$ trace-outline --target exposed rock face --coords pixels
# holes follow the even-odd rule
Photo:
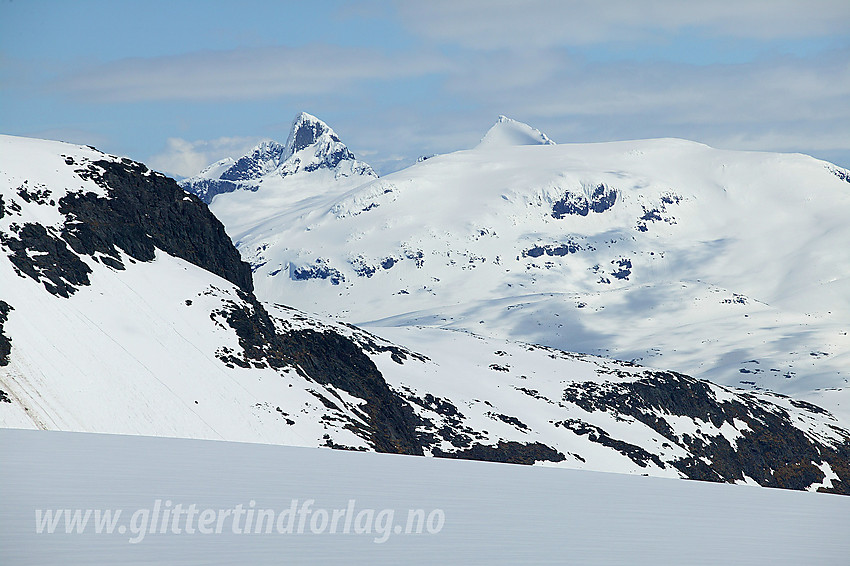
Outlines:
[[[317,120],[305,113],[301,113],[294,121],[287,145],[289,155],[293,154],[317,143],[322,135],[328,134],[332,141],[339,142],[341,141],[337,135],[321,121]]]
[[[840,479],[833,480],[831,487],[819,490],[850,495],[850,434],[835,428],[844,438],[843,444],[832,445],[811,437],[795,426],[788,412],[775,405],[769,405],[749,394],[743,393],[732,399],[722,400],[717,398],[708,383],[674,372],[649,372],[645,377],[630,383],[600,385],[593,383],[574,384],[565,390],[564,398],[588,411],[604,411],[642,422],[670,441],[685,447],[694,455],[671,463],[690,479],[727,482],[749,478],[764,486],[794,489],[804,489],[823,480],[825,476],[819,465],[826,462]],[[676,434],[667,415],[688,417],[705,423],[707,429],[719,429],[725,425],[736,425],[741,435],[732,444],[724,435],[698,431],[694,434]],[[625,453],[638,463],[647,459],[649,455]],[[805,403],[812,410],[823,410]],[[600,435],[599,442],[604,444],[604,438]]]
[[[17,229],[14,237],[0,232],[0,244],[9,251],[8,256],[14,266],[22,273],[37,281],[41,281],[47,290],[53,294],[67,298],[76,291],[78,286],[90,284],[88,275],[91,271],[88,265],[69,249],[67,243],[60,236],[50,232],[40,224],[26,223]]]
[[[286,156],[286,147],[273,141],[267,141],[257,145],[251,153],[238,159],[235,163],[222,174],[220,178],[227,181],[241,181],[256,178],[274,169],[282,163]]]
[[[617,200],[617,191],[608,187],[604,184],[600,184],[587,194],[573,193],[568,191],[562,198],[554,203],[552,212],[552,216],[557,219],[563,219],[570,215],[574,215],[587,216],[589,212],[599,213],[603,213],[613,207]]]
[[[115,269],[124,269],[118,249],[140,262],[154,260],[156,248],[186,260],[228,280],[249,292],[253,287],[249,265],[242,261],[221,224],[198,198],[185,194],[173,180],[150,171],[142,164],[125,159],[119,162],[104,160],[88,163],[84,169],[74,169],[81,178],[93,180],[106,191],[106,197],[90,192],[71,192],[61,198],[57,204],[50,200],[66,218],[61,229],[30,222],[21,225],[11,224],[9,233],[0,233],[0,243],[19,272],[41,282],[50,293],[67,298],[81,285],[89,285],[90,267],[80,258],[85,254]],[[27,202],[47,203],[50,196],[49,190],[34,191],[22,186],[17,195]],[[77,166],[71,159],[68,166]]]
[[[338,285],[346,280],[344,275],[338,270],[328,265],[320,258],[314,264],[305,266],[297,267],[291,264],[289,267],[289,274],[291,279],[296,280],[323,279],[329,279],[333,285]]]
[[[850,172],[839,168],[830,168],[833,174],[834,174],[839,178],[844,181],[850,183]]]
[[[584,249],[582,245],[573,241],[569,241],[563,244],[545,245],[536,245],[522,252],[522,256],[535,258],[543,256],[543,255],[561,257],[576,253]]]
[[[233,246],[222,225],[197,197],[186,194],[172,179],[149,171],[144,165],[126,159],[119,162],[101,161],[90,164],[87,169],[78,171],[82,176],[90,178],[108,190],[108,198],[100,198],[92,193],[72,193],[60,200],[60,212],[71,216],[78,222],[66,224],[63,236],[77,253],[93,254],[97,251],[116,258],[116,246],[138,261],[151,261],[154,257],[154,248],[158,248],[172,255],[186,260],[228,280],[247,291],[253,290],[250,268]]]
[[[252,295],[246,293],[241,296],[245,304],[231,303],[231,307],[220,314],[226,319],[228,325],[236,330],[242,348],[241,359],[231,356],[226,360],[239,364],[252,364],[256,367],[268,366],[277,369],[294,366],[303,376],[320,384],[332,386],[365,401],[363,416],[369,425],[366,429],[357,421],[350,421],[348,426],[369,440],[376,451],[423,455],[423,449],[416,430],[416,419],[409,404],[390,388],[370,358],[350,339],[332,331],[292,330],[282,333],[276,329],[274,322],[264,308]],[[323,402],[332,410],[345,401],[337,397],[333,399],[322,398]]]
[[[242,187],[241,184],[227,180],[217,179],[193,179],[190,184],[185,180],[181,182],[185,188],[186,192],[196,195],[206,204],[210,204],[216,195],[235,191],[241,188],[256,191],[258,187]]]
[[[539,442],[531,443],[522,443],[514,441],[501,441],[495,446],[476,444],[469,449],[452,452],[444,452],[439,449],[434,449],[434,455],[439,457],[459,459],[477,460],[495,462],[531,465],[538,461],[546,461],[557,462],[565,460],[565,456],[556,450]]]
[[[11,341],[9,337],[5,335],[3,326],[8,319],[8,315],[12,308],[9,304],[2,300],[0,300],[0,366],[4,366],[8,364],[9,360],[9,355],[11,351]]]

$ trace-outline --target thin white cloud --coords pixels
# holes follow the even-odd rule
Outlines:
[[[604,0],[527,0],[520,2],[509,0],[432,0],[428,2],[398,2],[398,10],[402,20],[412,31],[428,39],[482,49],[513,48],[532,48],[556,45],[577,46],[601,43],[657,40],[659,33],[676,33],[685,30],[698,30],[705,35],[759,40],[804,38],[827,35],[845,34],[850,16],[850,2],[843,0],[719,0],[696,2],[686,2],[679,0]]]
[[[500,113],[530,122],[560,142],[668,136],[684,137],[728,147],[812,151],[818,149],[849,152],[850,120],[850,50],[822,51],[809,58],[761,56],[748,63],[692,65],[654,60],[592,62],[582,58],[587,51],[570,47],[618,42],[640,46],[669,39],[669,34],[695,31],[702,39],[737,38],[756,40],[815,38],[843,33],[850,19],[850,2],[817,0],[804,4],[793,0],[701,2],[611,0],[607,2],[463,0],[423,2],[380,2],[357,7],[358,13],[378,7],[419,35],[400,52],[333,45],[245,48],[222,52],[207,51],[167,57],[122,60],[73,73],[58,84],[62,92],[71,92],[87,102],[208,101],[250,101],[262,112],[323,108],[345,121],[331,126],[349,133],[345,141],[356,153],[359,146],[372,164],[385,173],[423,154],[439,153],[473,146]],[[184,177],[225,156],[242,155],[257,139],[242,145],[221,140],[189,142],[175,137],[152,161],[154,167]],[[417,82],[409,79],[432,75],[438,80]]]
[[[245,154],[261,140],[257,138],[235,137],[223,137],[213,140],[206,140],[188,141],[181,138],[169,138],[164,149],[147,160],[148,165],[154,169],[164,173],[184,177],[188,177],[196,174],[207,165],[228,157],[237,158]]]
[[[96,101],[123,102],[166,100],[230,100],[265,99],[287,95],[316,95],[333,93],[361,81],[388,80],[419,76],[444,70],[451,65],[443,56],[418,53],[397,53],[388,55],[375,50],[326,45],[311,45],[300,47],[279,47],[245,48],[219,52],[208,51],[165,57],[127,59],[97,66],[61,80],[59,88]]]
[[[580,64],[557,49],[539,49],[533,57],[509,52],[505,56],[493,57],[485,53],[468,53],[464,65],[467,72],[452,75],[445,88],[459,98],[479,101],[479,106],[494,114],[525,116],[543,129],[545,123],[556,125],[548,133],[559,139],[559,130],[590,134],[593,139],[663,136],[698,137],[725,129],[724,139],[732,139],[745,131],[757,136],[769,131],[799,135],[799,147],[804,148],[809,141],[822,148],[818,135],[837,142],[844,138],[843,150],[850,146],[850,50],[821,54],[815,58],[787,58],[764,59],[744,64],[693,65],[661,62],[621,62],[602,64]]]
[[[496,58],[487,53],[466,53],[455,61],[465,72],[451,74],[442,87],[441,97],[471,102],[467,105],[455,107],[441,105],[412,108],[400,104],[394,111],[377,113],[365,124],[355,120],[346,125],[352,147],[368,148],[368,160],[384,172],[391,171],[423,154],[447,152],[474,146],[500,113],[535,125],[560,143],[680,136],[721,148],[803,152],[823,156],[850,166],[850,50],[821,53],[817,57],[761,59],[747,64],[697,65],[663,62],[627,62],[591,64],[568,57],[561,50],[541,49],[532,57],[509,51]],[[380,157],[399,153],[407,154],[407,161]]]
[[[845,133],[816,131],[802,124],[797,126],[797,131],[792,131],[790,127],[778,132],[769,128],[764,131],[715,135],[709,140],[715,147],[760,151],[779,151],[800,152],[802,148],[801,143],[805,144],[805,151],[809,153],[830,152],[838,150],[850,150],[850,141]]]

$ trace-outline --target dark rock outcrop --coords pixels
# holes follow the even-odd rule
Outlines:
[[[158,248],[173,256],[184,259],[233,283],[248,292],[253,289],[250,266],[242,260],[220,222],[198,198],[183,191],[174,180],[149,170],[142,164],[125,159],[120,162],[102,160],[91,164],[88,168],[77,170],[80,175],[93,180],[107,191],[107,198],[91,193],[71,193],[59,201],[60,211],[74,220],[66,223],[62,236],[76,253],[91,255],[97,252],[118,259],[116,246],[138,261],[149,261],[155,258],[154,249]]]
[[[553,204],[552,216],[557,219],[562,219],[570,215],[574,215],[587,216],[589,212],[602,213],[613,207],[617,199],[617,191],[608,187],[603,184],[599,184],[589,195],[566,192],[564,196]]]
[[[314,264],[300,267],[290,264],[290,278],[294,281],[301,281],[313,279],[328,279],[334,285],[338,285],[346,280],[344,274],[335,268],[329,266],[326,261],[320,258]]]
[[[846,182],[850,183],[850,173],[846,170],[838,168],[831,168],[830,171],[840,179]]]
[[[536,258],[545,255],[550,256],[561,257],[577,253],[585,248],[581,245],[571,240],[561,244],[556,244],[536,245],[522,252],[522,257],[529,257]],[[588,246],[587,249],[594,250],[593,246]]]
[[[554,423],[556,427],[562,426],[580,435],[587,436],[591,441],[613,449],[625,455],[640,466],[645,468],[650,461],[662,468],[666,467],[657,455],[652,454],[640,447],[624,441],[612,438],[606,431],[601,428],[577,419],[567,419],[567,420]]]
[[[642,422],[663,437],[688,449],[694,456],[674,461],[673,465],[689,478],[710,481],[728,482],[750,478],[764,486],[802,490],[823,480],[825,476],[818,464],[827,462],[840,479],[832,481],[833,487],[820,490],[850,495],[850,435],[843,433],[843,443],[835,445],[815,440],[794,425],[789,414],[777,405],[766,405],[749,394],[741,394],[732,399],[718,400],[708,383],[674,372],[649,372],[646,376],[632,382],[614,384],[578,383],[565,389],[564,400],[572,402],[591,412],[598,410]],[[716,429],[728,423],[741,433],[733,445],[721,434],[702,433],[677,435],[665,419],[664,414],[684,416],[710,424]]]
[[[230,181],[218,179],[199,179],[192,181],[191,186],[187,185],[186,188],[187,193],[196,195],[206,204],[211,204],[213,199],[216,195],[232,192],[240,188],[244,188],[248,190],[254,191],[258,190],[258,186],[243,185]]]
[[[258,178],[265,172],[267,167],[280,165],[286,156],[284,146],[273,141],[261,142],[251,153],[240,158],[220,176],[220,179],[227,181],[241,181]]]
[[[71,251],[66,243],[61,237],[40,224],[26,223],[13,236],[0,233],[0,245],[8,251],[8,257],[18,272],[42,282],[46,290],[53,294],[67,298],[76,291],[77,287],[90,284],[88,274],[92,272],[87,264],[81,260],[79,256]]]
[[[244,362],[262,367],[266,364],[275,369],[293,367],[307,378],[320,384],[333,386],[365,401],[364,412],[369,426],[368,430],[355,430],[362,425],[353,422],[349,425],[359,434],[366,437],[377,451],[421,455],[423,451],[416,429],[417,420],[409,404],[390,388],[372,360],[352,340],[332,331],[319,332],[307,329],[279,333],[268,313],[251,294],[241,293],[242,303],[232,302],[227,309],[219,313],[238,334]]]
[[[13,308],[9,304],[2,300],[0,300],[0,366],[6,366],[9,362],[9,355],[11,351],[11,339],[4,334],[4,326],[8,318],[8,314]]]
[[[120,162],[103,159],[74,170],[81,178],[92,180],[106,191],[104,196],[89,192],[71,192],[54,203],[47,188],[23,186],[17,190],[17,197],[28,203],[56,206],[66,218],[61,228],[44,226],[37,223],[11,224],[8,231],[0,234],[0,242],[19,274],[41,282],[50,293],[67,298],[80,286],[89,285],[90,266],[80,257],[86,255],[115,269],[124,269],[119,249],[138,261],[153,261],[157,248],[173,256],[181,258],[228,280],[247,291],[253,290],[250,266],[243,261],[219,222],[198,198],[187,194],[171,179],[151,171],[141,164],[124,158]],[[3,206],[4,213],[18,214],[21,208],[14,202]],[[73,168],[80,165],[69,157],[65,163]]]
[[[432,452],[434,456],[446,458],[474,460],[531,465],[538,461],[545,461],[558,462],[566,459],[562,453],[540,442],[524,443],[513,441],[500,441],[494,446],[479,444],[475,444],[468,449],[451,452],[445,452],[436,447]]]

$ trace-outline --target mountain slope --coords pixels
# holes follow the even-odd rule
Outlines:
[[[377,449],[421,453],[404,412],[386,413],[402,402],[391,394],[372,363],[348,341],[332,333],[294,337],[276,350],[273,362],[248,361],[232,354],[254,333],[267,349],[279,339],[267,313],[251,294],[251,275],[215,218],[197,198],[185,194],[174,182],[137,163],[68,144],[2,137],[2,214],[0,218],[0,278],[3,282],[4,342],[10,346],[0,378],[5,399],[3,423],[12,426],[174,435],[315,445],[326,435],[324,396],[342,396],[310,382],[319,381],[333,391],[334,379],[346,377],[335,368],[358,367],[366,392],[380,397],[380,406],[340,403],[337,418],[361,436],[339,426],[340,441],[369,444]],[[280,404],[300,412],[297,428]],[[308,355],[311,366],[298,361]]]
[[[537,145],[490,144],[430,159],[332,198],[318,198],[301,206],[276,208],[261,200],[250,221],[243,221],[250,197],[236,207],[222,200],[211,207],[254,268],[258,297],[368,325],[380,334],[382,327],[428,325],[625,359],[668,368],[729,385],[816,398],[850,420],[850,309],[845,298],[850,295],[850,188],[847,171],[807,156],[719,150],[685,140],[665,139],[597,144]]]
[[[196,197],[181,193],[174,182],[134,162],[72,145],[2,136],[0,140],[0,252],[4,353],[0,370],[0,424],[11,427],[214,438],[559,466],[850,493],[850,433],[826,410],[790,397],[738,392],[679,374],[526,344],[437,329],[397,329],[392,342],[346,324],[323,321],[286,306],[260,303],[250,291],[250,276],[217,221]]]

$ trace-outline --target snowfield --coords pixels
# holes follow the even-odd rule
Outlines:
[[[0,429],[4,460],[0,480],[8,489],[0,503],[0,543],[4,549],[4,563],[20,565],[208,564],[572,564],[589,566],[681,564],[698,565],[844,565],[850,550],[846,527],[850,522],[850,504],[839,496],[593,472],[253,444]],[[133,534],[130,516],[142,510],[152,513],[158,500],[160,510],[195,505],[198,510],[232,510],[241,505],[243,514],[236,535],[229,516],[219,534],[184,531],[186,511],[175,535],[173,516],[164,533]],[[64,518],[55,533],[36,533],[36,510],[122,510],[112,534],[96,533],[92,523],[80,534],[64,532]],[[306,500],[313,500],[306,512],[303,533],[279,533],[276,528],[245,534],[246,510],[287,511],[294,501],[300,510]],[[355,512],[373,510],[384,519],[361,522],[373,528],[331,534],[329,525],[322,527],[322,512],[345,511],[350,504]],[[444,522],[406,533],[408,510],[421,510],[426,517],[441,511]]]

